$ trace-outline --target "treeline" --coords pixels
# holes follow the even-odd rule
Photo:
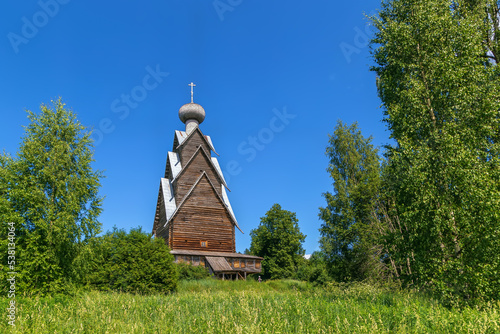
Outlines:
[[[252,242],[249,252],[264,257],[262,277],[271,279],[293,277],[321,284],[332,279],[340,282],[363,281],[396,281],[404,286],[430,292],[449,305],[473,305],[500,299],[500,68],[500,2],[492,0],[459,1],[445,0],[384,0],[380,12],[370,19],[376,30],[371,49],[384,118],[393,143],[380,152],[373,146],[371,138],[364,137],[356,124],[347,125],[339,121],[330,137],[326,152],[330,162],[327,169],[333,181],[333,191],[325,193],[326,206],[320,209],[320,250],[306,262],[302,246],[305,236],[300,232],[295,214],[275,204],[263,217],[259,226],[251,232]],[[164,242],[152,239],[140,230],[124,231],[116,230],[99,237],[101,226],[97,219],[101,211],[102,198],[98,194],[102,172],[92,170],[92,145],[89,135],[59,99],[50,106],[42,105],[42,114],[29,113],[30,123],[16,158],[0,154],[0,254],[5,254],[0,273],[0,286],[7,292],[12,285],[6,280],[15,272],[15,287],[20,293],[65,291],[75,286],[89,286],[103,290],[138,291],[168,291],[174,289],[179,271],[188,279],[206,275],[186,267],[175,268]]]
[[[60,99],[49,105],[42,105],[40,114],[28,112],[30,122],[16,158],[4,154],[0,155],[0,252],[2,256],[0,276],[0,288],[11,295],[67,293],[84,287],[104,291],[119,291],[139,293],[166,292],[176,289],[178,277],[187,278],[208,276],[208,272],[194,269],[177,268],[169,249],[163,240],[153,238],[139,228],[127,231],[116,229],[100,236],[101,224],[97,219],[101,211],[102,198],[98,194],[102,172],[92,170],[92,144],[89,134]]]
[[[354,126],[349,127],[339,124],[331,138],[327,153],[331,159],[329,171],[334,181],[334,194],[326,194],[328,205],[320,211],[323,220],[321,245],[335,277],[344,280],[382,277],[396,279],[406,286],[428,290],[450,304],[477,304],[500,297],[500,117],[500,87],[498,62],[500,56],[499,13],[500,3],[496,1],[404,1],[383,1],[381,12],[371,20],[377,31],[372,42],[373,70],[377,75],[377,85],[384,112],[384,120],[395,144],[386,146],[383,159]]]
[[[491,0],[463,1],[428,0],[424,1],[393,0],[383,1],[381,12],[371,20],[377,30],[372,42],[373,70],[377,75],[378,90],[384,112],[384,120],[395,143],[387,146],[383,162],[380,166],[380,184],[369,200],[369,211],[364,201],[354,201],[354,208],[366,213],[366,223],[359,219],[353,220],[362,230],[358,244],[372,249],[377,259],[385,264],[385,273],[401,281],[404,285],[428,290],[451,304],[474,304],[500,298],[500,161],[500,86],[498,62],[500,58],[500,2]],[[358,181],[347,178],[343,180],[352,183]],[[378,183],[377,178],[370,178],[371,182]]]
[[[430,292],[448,305],[473,305],[500,299],[500,71],[498,65],[500,58],[500,2],[491,0],[466,1],[436,0],[384,0],[379,14],[370,19],[377,31],[371,45],[378,90],[384,113],[384,119],[394,144],[386,145],[382,153],[373,146],[371,138],[364,137],[356,123],[348,126],[339,121],[330,138],[326,153],[330,160],[328,171],[333,181],[333,192],[325,192],[326,206],[320,209],[321,229],[320,250],[311,265],[320,274],[324,264],[330,279],[342,282],[366,280],[377,281],[396,281],[405,286]],[[280,254],[279,240],[262,244],[278,231],[284,216],[291,215],[284,212],[274,227],[269,225],[268,217],[274,215],[271,210],[253,233],[251,253],[267,257],[263,265],[266,277],[299,276],[299,272],[309,270],[299,264],[303,249],[295,249],[294,260]],[[293,217],[286,236],[295,235],[294,243],[302,238]],[[287,265],[289,269],[275,269]]]

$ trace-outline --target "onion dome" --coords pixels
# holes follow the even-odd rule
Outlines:
[[[203,107],[200,105],[192,102],[184,105],[179,109],[179,117],[182,122],[186,124],[189,120],[193,120],[197,122],[197,124],[201,124],[204,121],[205,117],[205,111]]]

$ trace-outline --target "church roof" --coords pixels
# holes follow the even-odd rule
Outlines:
[[[225,187],[229,189],[222,174],[222,172],[219,165],[217,161],[215,163],[213,159],[213,158],[209,156],[209,155],[202,146],[199,146],[193,155],[187,163],[183,166],[181,171],[176,175],[178,176],[185,172],[187,170],[189,165],[193,162],[198,154],[203,154],[209,163],[213,166],[217,176],[218,176],[221,182]]]
[[[161,181],[161,189],[163,196],[167,221],[170,220],[176,209],[176,205],[175,198],[171,182],[169,179],[162,178]]]
[[[262,260],[264,258],[260,257],[251,255],[236,253],[219,252],[213,251],[207,251],[191,250],[182,249],[178,250],[171,250],[170,253],[174,255],[181,255],[204,256],[222,257],[231,258],[239,258],[254,259],[258,259]]]
[[[161,219],[160,214],[162,211],[162,205],[165,213],[167,223],[172,216],[176,209],[176,203],[173,188],[170,180],[166,178],[161,178],[160,183],[157,206],[155,214],[155,218],[153,227],[153,231],[155,231],[161,226],[158,226]]]
[[[232,217],[235,222],[237,222],[237,221],[234,214],[233,210],[230,203],[224,186],[222,184],[221,187],[222,197],[224,201],[224,202],[228,209],[228,210]]]
[[[182,168],[179,156],[177,153],[172,152],[168,152],[168,159],[170,160],[170,164],[172,172],[172,178],[175,179],[180,172],[181,172]]]
[[[224,184],[226,184],[226,182],[224,178],[224,176],[221,169],[217,159],[216,157],[211,157],[212,162],[216,168],[217,171],[221,177]]]
[[[193,135],[196,131],[198,131],[207,143],[211,150],[217,155],[219,155],[215,150],[211,139],[210,136],[205,136],[198,127],[196,129],[189,134],[188,134],[184,131],[175,130],[175,139],[177,140],[178,146],[173,148],[177,149],[185,143],[189,137]]]
[[[215,272],[228,272],[235,271],[227,261],[224,257],[219,257],[205,256],[205,257],[207,261]]]

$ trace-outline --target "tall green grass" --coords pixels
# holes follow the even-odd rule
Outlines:
[[[209,279],[200,281],[180,282],[178,293],[167,295],[154,295],[146,296],[118,293],[83,292],[74,296],[61,296],[37,298],[27,298],[17,297],[18,317],[13,333],[500,333],[500,304],[490,305],[481,310],[469,308],[458,310],[448,309],[433,300],[408,292],[375,287],[362,284],[345,287],[333,285],[324,288],[314,287],[304,282],[288,280],[261,283],[250,281],[225,282]],[[0,333],[7,333],[11,331],[5,316],[0,323]],[[6,310],[8,299],[0,299],[1,310]]]

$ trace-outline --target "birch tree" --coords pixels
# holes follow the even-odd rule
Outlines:
[[[486,0],[469,1],[431,0],[384,0],[379,15],[371,20],[378,31],[372,42],[372,51],[379,94],[384,112],[384,120],[395,142],[388,150],[389,191],[394,195],[393,218],[397,218],[397,228],[392,229],[387,240],[391,240],[392,257],[396,262],[405,283],[428,289],[454,303],[473,303],[500,297],[500,198],[499,120],[500,99],[498,59],[499,55],[498,2]]]

